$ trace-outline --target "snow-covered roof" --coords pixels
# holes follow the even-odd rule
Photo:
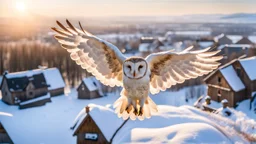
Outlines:
[[[242,59],[239,60],[242,66],[249,77],[250,79],[250,80],[254,81],[252,80],[256,80],[256,65],[255,67],[256,63],[256,56],[253,57]]]
[[[30,77],[34,75],[42,73],[43,72],[39,69],[33,69],[35,70],[22,71],[20,72],[8,73],[4,76],[7,76],[5,77],[9,79],[12,78],[26,77]]]
[[[88,78],[84,78],[83,81],[86,86],[87,87],[89,91],[93,91],[98,90],[100,95],[103,96],[102,87],[100,82],[94,77],[86,77]]]
[[[227,35],[228,38],[232,40],[233,43],[235,43],[242,39],[243,36],[241,35]]]
[[[237,74],[234,69],[232,65],[228,66],[224,68],[220,69],[220,71],[226,80],[233,90],[237,92],[241,90],[245,89],[245,86],[241,80],[237,75]]]
[[[139,46],[139,51],[142,52],[147,52],[149,47],[150,43],[141,43]]]
[[[43,74],[45,78],[46,82],[50,87],[47,88],[50,90],[66,87],[65,86],[65,84],[60,72],[59,71],[57,68],[49,68],[45,69],[37,69],[25,71],[10,73],[6,74],[6,78],[9,79],[14,78],[27,77],[31,77],[31,76],[43,73]]]
[[[252,45],[248,44],[224,44],[226,45],[221,45],[216,49],[220,50],[226,47],[231,48],[252,48]]]
[[[47,88],[50,90],[56,89],[60,88],[64,88],[65,87],[65,83],[60,72],[57,68],[50,68],[43,70],[43,73],[45,77],[47,84],[51,86]]]
[[[101,106],[93,104],[89,104],[90,110],[89,114],[95,122],[107,140],[110,141],[111,138],[117,129],[122,125],[124,121],[122,119],[118,118],[116,114],[113,109],[106,107]],[[74,125],[71,127],[74,127],[74,132],[76,132],[82,123],[85,117],[86,119],[87,114],[85,111],[85,109],[82,109],[74,121]],[[101,119],[104,118],[104,120]]]
[[[42,100],[48,99],[52,97],[50,95],[48,92],[46,95],[35,98],[21,102],[20,101],[19,105],[24,105],[36,102]]]

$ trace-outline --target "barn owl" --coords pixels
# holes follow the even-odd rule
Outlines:
[[[149,96],[149,93],[156,94],[169,88],[177,84],[182,83],[186,80],[207,74],[217,68],[220,63],[216,62],[222,59],[222,56],[215,56],[220,51],[213,51],[209,52],[210,47],[202,50],[190,51],[193,47],[190,47],[181,52],[167,51],[149,54],[146,58],[138,57],[127,57],[121,53],[117,47],[110,43],[84,30],[79,22],[80,29],[76,28],[66,19],[67,27],[66,27],[57,20],[57,24],[60,28],[52,28],[56,33],[55,37],[64,49],[66,49],[70,54],[71,59],[73,60],[84,69],[85,69],[93,75],[103,84],[111,87],[118,86],[123,87],[120,96],[113,105],[118,116],[124,119],[128,119],[129,118],[133,120],[137,119],[142,120],[145,118],[150,118],[153,112],[157,112],[157,106]]]

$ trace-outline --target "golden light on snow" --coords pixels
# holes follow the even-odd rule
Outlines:
[[[16,1],[16,9],[20,12],[24,12],[26,8],[25,5],[26,4],[22,1],[18,1],[17,3]]]

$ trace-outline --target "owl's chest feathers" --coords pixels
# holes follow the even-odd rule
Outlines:
[[[150,81],[149,77],[146,76],[140,79],[134,79],[124,78],[123,83],[124,81],[124,87],[127,93],[127,96],[131,98],[137,98],[135,99],[148,96],[149,90],[149,79]]]

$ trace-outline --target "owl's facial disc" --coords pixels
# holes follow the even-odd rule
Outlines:
[[[140,60],[134,61],[136,60],[132,60],[130,61],[126,61],[123,66],[124,73],[128,78],[133,79],[137,79],[141,78],[146,74],[147,70],[147,64],[144,60],[138,61]]]

